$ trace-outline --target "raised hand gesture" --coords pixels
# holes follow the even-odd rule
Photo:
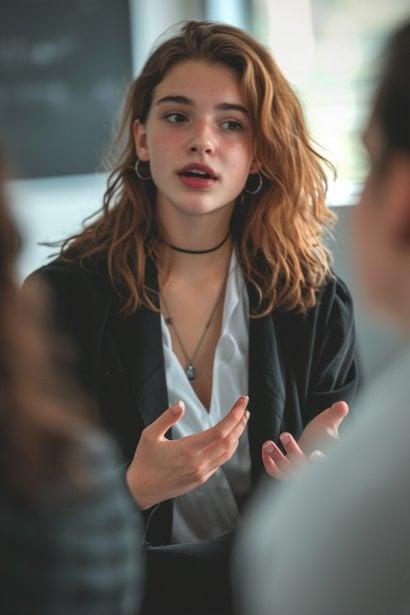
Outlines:
[[[330,443],[339,437],[338,430],[340,425],[349,412],[349,408],[346,402],[341,401],[335,403],[312,419],[305,428],[301,436],[297,442],[290,433],[281,433],[280,440],[287,454],[283,454],[273,441],[266,441],[262,448],[262,456],[265,469],[267,473],[275,478],[282,480],[292,478],[295,474],[308,460],[323,456],[323,450],[327,450]]]
[[[162,501],[182,495],[207,481],[218,469],[232,457],[236,450],[241,436],[246,426],[249,414],[246,408],[249,398],[243,395],[237,401],[227,415],[213,427],[199,433],[174,440],[167,439],[165,435],[169,429],[181,419],[185,410],[184,404],[180,401],[169,408],[155,421],[143,431],[132,462],[127,470],[127,483],[134,498],[142,510],[146,509]]]

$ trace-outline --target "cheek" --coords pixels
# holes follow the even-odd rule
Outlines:
[[[151,172],[154,176],[162,173],[168,169],[174,158],[173,153],[175,146],[175,140],[163,133],[161,134],[154,133],[150,134],[148,141],[149,156]]]
[[[238,144],[231,147],[230,150],[229,160],[227,163],[231,169],[235,169],[237,178],[239,182],[245,183],[247,179],[250,172],[250,168],[252,163],[252,158],[251,147],[247,144]]]
[[[353,216],[353,222],[352,235],[355,261],[354,262],[360,284],[369,300],[374,303],[379,304],[380,296],[382,296],[387,282],[385,275],[385,253],[383,245],[383,238],[380,232],[378,212],[378,208],[379,204],[375,202],[375,197],[371,185],[366,184],[358,204],[355,208]]]
[[[371,252],[371,242],[368,241],[368,234],[369,230],[368,225],[368,217],[366,212],[366,208],[364,204],[364,195],[362,195],[360,202],[355,208],[353,215],[353,222],[352,235],[354,255],[356,260],[356,263],[360,278],[360,282],[363,284],[369,277],[369,269],[371,272],[371,264],[372,260],[370,252]]]

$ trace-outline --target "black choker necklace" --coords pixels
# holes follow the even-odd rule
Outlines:
[[[217,245],[214,247],[210,249],[202,250],[192,250],[181,248],[171,244],[166,241],[162,239],[161,238],[162,243],[163,243],[173,250],[184,253],[193,254],[205,254],[213,252],[217,250],[226,242],[230,235],[230,231],[229,231],[225,238]]]

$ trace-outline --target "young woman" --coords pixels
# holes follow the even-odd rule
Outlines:
[[[351,300],[345,285],[331,273],[329,254],[323,242],[324,230],[335,218],[325,206],[326,185],[325,160],[315,151],[308,136],[300,105],[267,49],[241,29],[209,22],[187,22],[153,52],[130,90],[125,106],[121,133],[125,138],[123,153],[110,176],[101,215],[77,235],[65,240],[59,258],[39,271],[54,292],[59,322],[79,344],[79,376],[97,401],[103,423],[116,438],[129,462],[126,481],[146,518],[146,540],[152,545],[191,543],[194,547],[237,527],[241,510],[263,468],[278,478],[292,471],[295,441],[287,459],[275,445],[281,433],[300,439],[299,455],[311,454],[311,443],[318,432],[334,435],[346,411],[356,385],[355,343]]]
[[[141,598],[141,564],[139,520],[125,483],[113,469],[119,457],[110,440],[92,426],[86,402],[58,375],[55,363],[62,360],[54,351],[44,324],[45,318],[41,288],[31,288],[29,294],[20,295],[15,279],[14,268],[19,242],[16,231],[7,211],[3,191],[3,169],[0,169],[0,563],[1,576],[0,609],[2,615],[68,613],[80,613],[134,615]]]

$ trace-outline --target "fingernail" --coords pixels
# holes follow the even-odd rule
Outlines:
[[[263,446],[263,447],[269,454],[273,454],[274,450],[275,450],[273,445],[274,444],[270,442],[266,442]]]
[[[182,401],[178,401],[172,405],[170,409],[171,411],[174,415],[178,415],[183,407],[183,403]]]
[[[246,409],[245,415],[246,421],[248,421],[250,416],[250,412],[247,410]]]
[[[246,404],[248,403],[249,399],[249,397],[245,395],[244,395],[240,397],[240,402]]]
[[[290,440],[290,437],[288,433],[284,433],[280,435],[280,439],[283,444],[288,444]]]

